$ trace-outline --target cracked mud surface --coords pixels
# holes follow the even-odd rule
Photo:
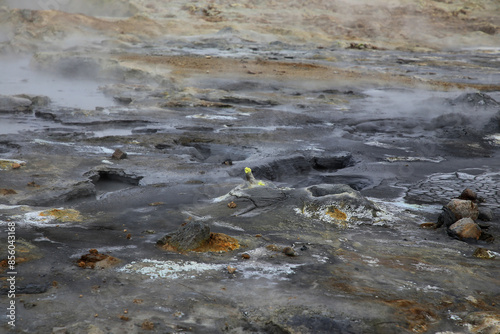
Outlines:
[[[21,1],[15,10],[12,1],[0,1],[2,22],[0,100],[0,224],[4,232],[12,222],[17,228],[16,327],[10,326],[8,317],[1,317],[2,330],[19,333],[494,333],[499,330],[500,186],[500,78],[496,2],[394,1],[386,4],[336,1],[290,2],[287,9],[281,3],[173,2],[168,7],[159,1],[95,1],[84,8],[73,0],[46,11]],[[484,199],[480,207],[491,210],[493,220],[478,222],[481,228],[495,238],[491,241],[464,242],[451,238],[444,229],[421,229],[423,223],[436,222],[442,207],[467,187]],[[190,221],[203,222],[211,231],[235,238],[240,247],[226,252],[176,252],[158,247],[156,242]],[[7,234],[0,234],[1,305],[8,305]],[[245,181],[245,167],[250,167],[259,183],[253,186]],[[492,259],[475,257],[478,248],[485,248]],[[92,259],[91,270],[82,259]]]

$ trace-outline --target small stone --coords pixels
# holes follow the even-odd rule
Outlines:
[[[469,200],[452,199],[446,206],[448,208],[452,211],[455,216],[455,220],[459,220],[463,218],[472,218],[470,219],[475,220],[478,218],[479,212],[477,204]]]
[[[228,207],[232,209],[236,208],[237,206],[236,202],[235,204],[234,201],[232,201],[226,205],[228,206]]]
[[[469,188],[466,188],[461,194],[458,198],[458,199],[465,200],[476,201],[478,197],[476,192]]]
[[[242,256],[243,259],[250,259],[250,255],[247,253],[243,253]]]
[[[481,230],[479,226],[470,218],[462,218],[450,226],[447,232],[452,236],[460,240],[478,240],[481,235]]]
[[[127,153],[124,152],[119,149],[116,149],[111,158],[115,160],[119,160],[127,158]]]
[[[475,257],[483,259],[491,259],[495,258],[495,255],[489,250],[482,248],[478,248],[474,251],[473,256]]]
[[[228,273],[231,274],[235,273],[236,272],[236,268],[234,267],[232,267],[228,265],[227,268]]]
[[[481,207],[480,206],[479,211],[478,219],[484,221],[490,221],[493,219],[493,215],[491,210],[488,208]]]
[[[437,228],[437,224],[430,222],[426,222],[428,223],[424,223],[420,224],[420,227],[424,229],[435,229]]]
[[[296,255],[295,252],[295,250],[291,247],[287,247],[283,248],[283,253],[288,256],[292,256],[291,257]]]
[[[12,165],[12,169],[17,169],[21,168],[21,164],[17,163],[13,163]]]

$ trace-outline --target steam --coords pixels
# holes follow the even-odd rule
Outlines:
[[[114,105],[112,99],[105,97],[98,89],[99,83],[95,81],[82,79],[76,80],[34,70],[30,68],[30,60],[27,58],[19,60],[15,60],[3,58],[0,70],[0,94],[5,95],[28,94],[48,96],[54,104],[63,107],[79,108],[92,110],[98,107],[104,107]]]

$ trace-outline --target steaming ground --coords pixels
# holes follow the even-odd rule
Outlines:
[[[499,204],[500,131],[499,8],[497,1],[359,1],[213,2],[159,1],[71,1],[37,2],[0,0],[0,55],[0,226],[15,222],[17,239],[16,328],[10,327],[7,316],[0,318],[2,329],[15,333],[436,333],[497,333],[500,325],[498,265],[500,250]],[[481,206],[492,211],[492,219],[479,224],[495,240],[466,242],[451,238],[444,229],[421,229],[423,223],[436,222],[442,206],[469,186],[485,199]],[[190,221],[203,221],[213,231],[237,238],[240,248],[228,252],[177,253],[157,247],[157,241]],[[79,259],[91,249],[110,256],[102,269],[83,269]],[[256,178],[270,186],[245,189],[245,167],[251,167]],[[341,211],[327,201],[338,195],[343,199]],[[486,249],[491,259],[474,256],[478,248]],[[126,159],[112,159],[117,149],[127,154]],[[0,243],[0,261],[6,257],[5,243]],[[1,304],[9,301],[3,283]],[[329,189],[343,189],[341,194],[328,194]]]

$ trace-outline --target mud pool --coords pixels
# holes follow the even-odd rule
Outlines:
[[[121,17],[141,10],[151,16],[129,16],[128,22],[146,35],[134,35],[119,19],[69,14],[68,32],[61,47],[58,34],[48,36],[43,45],[33,32],[3,43],[24,58],[2,53],[0,75],[0,260],[7,260],[7,231],[14,223],[16,242],[16,327],[11,327],[8,316],[1,317],[0,332],[27,333],[500,333],[500,50],[486,43],[499,35],[493,33],[483,44],[441,48],[398,40],[398,47],[364,36],[369,43],[281,40],[274,35],[244,29],[245,7],[228,6],[233,14],[218,22],[214,7],[182,7],[178,13],[155,17],[143,3],[121,1],[103,8]],[[445,228],[429,229],[425,223],[436,223],[442,207],[468,187],[483,199],[479,206],[490,211],[492,220],[477,223],[493,239],[464,242],[450,237]],[[204,222],[212,231],[236,238],[240,248],[227,252],[175,252],[162,249],[156,242],[185,223]],[[28,31],[47,15],[55,22],[68,19],[63,12],[31,10],[3,9],[0,13]],[[113,259],[92,270],[78,265],[79,259],[93,249]],[[1,307],[10,303],[7,261],[2,261]],[[245,178],[245,167],[251,168],[259,184],[250,188]],[[174,20],[180,30],[161,35],[161,25],[175,29],[163,20]],[[196,22],[203,27],[186,33],[178,22]],[[116,23],[123,31],[105,30],[107,19]],[[486,250],[490,258],[476,257],[478,247]],[[241,25],[231,29],[230,17]],[[81,10],[69,4],[61,10]],[[89,27],[103,35],[99,40]],[[290,30],[291,38],[302,35]]]

